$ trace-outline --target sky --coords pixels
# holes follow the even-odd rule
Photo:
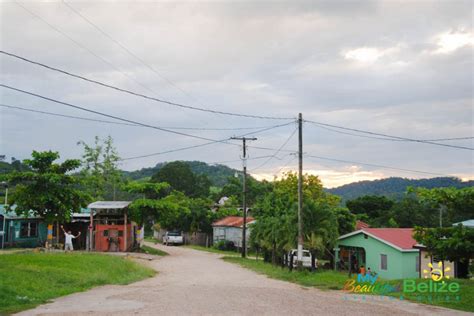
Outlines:
[[[0,54],[0,76],[3,84],[90,109],[134,121],[201,137],[200,139],[145,127],[94,122],[35,113],[9,108],[4,105],[101,120],[115,120],[0,87],[0,154],[19,159],[28,158],[33,150],[53,150],[61,153],[61,159],[80,158],[83,150],[78,141],[92,144],[96,135],[102,138],[112,136],[120,156],[124,159],[207,143],[201,138],[227,141],[174,152],[120,161],[120,169],[131,170],[154,166],[158,162],[178,160],[198,160],[210,163],[221,163],[237,169],[242,167],[240,142],[228,138],[245,134],[258,139],[249,143],[247,165],[250,173],[260,179],[272,179],[284,172],[297,170],[297,117],[300,112],[305,120],[413,139],[441,139],[473,136],[473,6],[471,1],[289,1],[174,2],[23,1],[0,1],[0,44],[1,50],[134,92],[190,106],[220,111],[288,119],[261,119],[226,115],[190,110],[133,96],[59,73]],[[422,143],[368,138],[347,130],[326,128],[305,121],[303,125],[304,171],[319,176],[327,188],[352,182],[390,177],[423,178],[439,176],[455,176],[465,180],[474,178],[474,151]],[[436,142],[473,148],[474,140],[468,139]],[[260,129],[285,124],[265,131]]]

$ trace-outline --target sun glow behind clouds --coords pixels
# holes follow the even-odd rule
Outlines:
[[[446,32],[448,33],[443,33],[438,36],[436,42],[439,48],[433,52],[435,53],[442,54],[447,54],[453,52],[458,49],[467,45],[474,45],[474,37],[472,33],[466,32]]]
[[[366,47],[362,47],[356,49],[350,50],[344,53],[343,55],[345,59],[353,60],[364,63],[372,63],[374,62],[382,56],[384,55],[384,51],[382,51],[376,48]]]

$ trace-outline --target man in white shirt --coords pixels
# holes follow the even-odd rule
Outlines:
[[[81,232],[79,232],[77,236],[72,235],[72,233],[69,229],[67,232],[65,231],[63,226],[61,224],[61,229],[63,230],[65,237],[65,244],[64,248],[65,252],[72,251],[74,250],[73,247],[72,239],[74,239],[80,236],[81,234]]]

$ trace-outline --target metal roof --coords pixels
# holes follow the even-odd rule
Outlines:
[[[123,209],[127,207],[131,204],[131,201],[97,201],[88,205],[89,210],[90,209]]]
[[[228,216],[224,218],[217,221],[212,224],[212,226],[217,227],[217,226],[228,227],[242,227],[243,225],[243,217],[235,216]],[[253,222],[254,222],[254,218],[248,216],[246,221],[247,225]]]
[[[16,209],[16,205],[12,205],[10,211],[7,211],[5,205],[0,205],[0,216],[4,216],[7,219],[38,219],[41,217],[36,215],[35,215],[33,211],[31,210],[29,211],[27,216],[22,215],[18,215],[15,211]]]
[[[469,219],[471,220],[467,220],[462,222],[454,223],[453,226],[459,225],[461,224],[466,227],[473,228],[474,228],[474,219]]]
[[[339,237],[338,239],[340,240],[362,233],[366,234],[394,248],[403,252],[417,251],[419,250],[412,248],[417,244],[416,240],[412,236],[413,232],[413,228],[363,228],[363,229],[355,231]]]

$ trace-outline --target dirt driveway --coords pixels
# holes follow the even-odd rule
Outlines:
[[[313,288],[305,288],[297,285],[268,278],[219,259],[219,255],[178,247],[165,247],[159,245],[155,246],[166,251],[171,255],[148,263],[160,273],[155,277],[125,286],[107,286],[99,287],[83,293],[74,294],[57,299],[53,302],[22,313],[20,315],[44,315],[48,314],[87,315],[95,314],[99,315],[224,315],[341,315],[445,315],[468,314],[430,306],[398,301],[350,301],[344,300],[345,295],[337,291],[324,292]]]

